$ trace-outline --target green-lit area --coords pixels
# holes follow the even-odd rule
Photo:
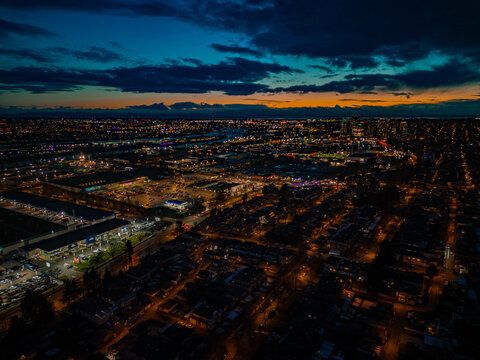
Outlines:
[[[75,265],[76,270],[83,272],[90,269],[95,268],[100,265],[125,252],[126,250],[126,246],[125,244],[129,239],[133,247],[145,240],[152,235],[150,232],[143,232],[131,236],[123,242],[109,247],[106,251],[102,252],[97,255],[92,255],[88,260]]]
[[[311,155],[311,156],[318,157],[326,158],[339,159],[344,159],[348,156],[347,154],[333,153],[318,153],[318,152],[316,153]]]

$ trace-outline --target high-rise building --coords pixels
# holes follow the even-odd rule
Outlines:
[[[382,119],[378,121],[377,138],[384,140],[388,139],[390,135],[390,127],[389,120],[387,119]]]
[[[377,130],[377,120],[369,120],[366,124],[366,135],[371,138],[376,136]]]
[[[352,126],[352,135],[355,137],[364,137],[365,135],[365,128],[363,123],[359,122],[355,122]]]
[[[348,119],[344,119],[341,124],[340,131],[340,135],[343,136],[347,136],[351,135],[351,123]]]
[[[400,135],[401,139],[406,140],[408,137],[408,123],[406,121],[402,121],[400,124]]]

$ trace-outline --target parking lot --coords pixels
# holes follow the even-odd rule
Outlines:
[[[77,224],[80,225],[85,223],[85,220],[77,217],[69,216],[62,212],[57,212],[45,209],[40,208],[22,203],[13,201],[3,200],[1,204],[7,209],[30,216],[32,216],[49,222],[54,223],[65,226],[69,226]]]
[[[49,276],[46,274],[36,270],[27,268],[25,264],[19,263],[19,264],[8,269],[0,270],[0,308],[8,306],[14,302],[22,299],[25,293],[29,290],[33,290],[44,291],[53,285]]]
[[[55,261],[48,262],[39,258],[26,259],[17,254],[12,254],[11,259],[0,265],[0,309],[8,306],[17,301],[21,300],[26,292],[29,290],[43,291],[61,282],[56,278],[78,278],[83,273],[76,271],[74,264],[77,262],[82,262],[87,261],[93,255],[97,255],[101,252],[105,252],[109,248],[122,242],[130,235],[151,229],[154,224],[154,222],[138,221],[133,223],[130,231],[117,239],[112,239],[108,241],[97,242],[86,248],[80,248],[76,247],[72,248],[61,257]]]
[[[207,201],[213,198],[215,193],[196,188],[188,188],[183,184],[173,181],[173,179],[165,180],[144,180],[121,184],[118,183],[105,186],[106,188],[96,193],[101,196],[111,198],[120,201],[147,208],[161,206],[165,201],[200,197]]]
[[[78,248],[78,247],[71,248],[68,252],[64,253],[62,257],[50,263],[50,267],[49,271],[53,271],[57,277],[77,278],[82,273],[77,271],[76,272],[75,264],[84,262],[89,260],[91,256],[95,256],[106,251],[113,246],[123,243],[128,236],[145,231],[150,230],[155,223],[153,222],[141,221],[137,221],[131,224],[130,231],[117,238],[94,243],[87,247]],[[45,266],[45,261],[38,261],[39,265]]]

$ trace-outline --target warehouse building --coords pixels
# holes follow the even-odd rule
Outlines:
[[[128,236],[128,229],[130,224],[128,221],[115,218],[93,225],[76,230],[57,236],[37,242],[33,245],[38,249],[36,255],[45,260],[49,261],[57,259],[63,256],[64,253],[68,252],[72,249],[77,248],[87,247],[103,241],[108,241],[121,238],[124,238]]]
[[[39,209],[42,209],[80,219],[83,219],[91,223],[101,222],[115,217],[115,213],[98,209],[91,207],[72,203],[24,192],[16,191],[10,191],[0,194],[0,199],[7,200],[20,204]]]

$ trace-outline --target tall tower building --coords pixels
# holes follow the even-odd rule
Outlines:
[[[378,121],[377,138],[384,140],[388,139],[388,138],[390,134],[390,125],[388,120],[386,119],[382,119]]]
[[[366,135],[371,138],[376,136],[377,130],[377,120],[369,120],[366,124]]]
[[[355,122],[352,126],[352,135],[355,137],[364,137],[365,135],[365,131],[364,124],[360,122]]]
[[[349,120],[345,119],[343,119],[341,124],[340,131],[340,135],[343,136],[347,136],[351,135],[351,124]]]
[[[406,140],[408,137],[408,123],[406,121],[402,121],[400,124],[400,135],[401,139]]]

